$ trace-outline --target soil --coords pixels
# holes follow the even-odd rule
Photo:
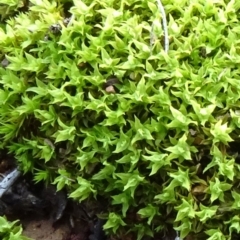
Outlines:
[[[13,221],[19,219],[23,229],[23,235],[30,238],[34,240],[88,240],[91,233],[90,229],[91,225],[87,222],[83,220],[78,219],[72,220],[72,218],[66,215],[60,220],[56,222],[55,219],[45,215],[46,214],[42,215],[36,212],[30,212],[27,214],[21,214],[17,213],[16,216],[14,213],[6,214],[8,220]]]
[[[57,229],[52,226],[53,224],[52,220],[46,219],[34,219],[28,218],[30,219],[25,219],[21,220],[23,228],[23,235],[24,235],[35,240],[65,240],[70,237],[71,230],[69,227],[69,225],[65,223],[60,225]]]
[[[89,224],[84,221],[78,221],[74,223],[75,227],[71,226],[69,219],[65,218],[56,224],[53,219],[50,219],[46,217],[37,216],[37,215],[32,214],[30,215],[21,217],[12,215],[11,216],[7,216],[8,220],[13,221],[19,219],[23,229],[23,235],[30,238],[34,240],[88,240],[90,233],[89,228]]]
[[[80,221],[73,229],[70,225],[70,224],[67,219],[66,219],[60,223],[56,226],[54,226],[54,221],[50,219],[44,218],[37,218],[33,216],[31,216],[20,220],[22,224],[23,228],[23,235],[24,235],[35,240],[88,240],[89,232],[89,228],[85,221]]]
[[[0,214],[1,216],[5,215],[9,221],[19,220],[23,228],[23,235],[34,240],[89,240],[91,235],[94,235],[93,240],[106,240],[105,235],[101,239],[97,236],[95,236],[94,229],[97,222],[95,209],[91,207],[87,207],[83,204],[71,201],[67,196],[66,191],[62,190],[57,192],[54,185],[46,186],[42,183],[36,184],[32,181],[33,177],[29,174],[24,176],[20,176],[2,196],[0,199]],[[0,182],[4,179],[8,179],[7,175],[15,169],[16,169],[16,163],[14,158],[0,152]],[[91,217],[88,213],[92,213]]]

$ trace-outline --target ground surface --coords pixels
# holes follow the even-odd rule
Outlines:
[[[43,184],[34,184],[32,180],[32,176],[28,176],[20,176],[3,195],[0,199],[0,216],[6,215],[9,221],[19,220],[23,228],[23,235],[24,235],[35,240],[89,240],[89,236],[94,233],[91,230],[93,229],[94,223],[91,219],[87,219],[84,215],[83,206],[77,203],[73,202],[67,197],[67,193],[64,191],[57,192],[55,186],[49,186],[47,187]],[[16,167],[15,159],[9,156],[0,154],[0,172],[1,176],[0,181],[7,178],[8,173],[12,172]]]
[[[20,219],[23,229],[23,235],[30,238],[34,240],[88,240],[90,233],[89,228],[89,224],[84,221],[80,221],[74,222],[75,227],[71,226],[70,222],[68,218],[63,219],[56,225],[53,220],[46,217],[40,217],[36,215],[32,214],[21,218]],[[17,218],[11,215],[10,219]]]
[[[36,220],[32,219],[24,219],[26,220],[22,220],[22,222],[24,229],[23,234],[26,236],[36,240],[66,240],[70,235],[71,230],[68,225],[66,223],[61,225],[57,228],[52,227],[52,221],[47,219],[40,219]]]

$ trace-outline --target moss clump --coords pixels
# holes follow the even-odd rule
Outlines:
[[[109,234],[122,235],[130,230],[138,240],[147,235],[166,232],[173,227],[181,233],[181,238],[191,235],[196,239],[228,239],[239,230],[240,197],[239,188],[240,171],[238,153],[240,117],[239,106],[240,87],[239,52],[239,1],[173,0],[163,2],[167,14],[170,45],[169,53],[163,52],[161,17],[155,1],[121,0],[88,0],[62,1],[32,0],[25,13],[20,12],[17,16],[5,18],[6,23],[0,29],[0,59],[2,63],[0,70],[0,125],[1,147],[15,154],[23,172],[33,172],[35,181],[53,182],[60,189],[67,188],[71,198],[81,201],[88,199],[104,199],[105,208],[101,212],[106,219],[105,229]],[[150,45],[151,26],[154,21],[154,43],[151,50]]]
[[[17,225],[18,221],[9,222],[5,217],[0,216],[0,236],[2,240],[17,240],[15,239],[24,240],[30,240],[32,239],[22,236],[22,227],[19,225]]]

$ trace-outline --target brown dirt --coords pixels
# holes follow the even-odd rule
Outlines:
[[[66,222],[62,224],[56,228],[53,227],[53,223],[52,220],[46,219],[41,219],[35,220],[33,219],[29,221],[29,219],[27,220],[22,220],[23,232],[24,235],[35,240],[66,240],[69,236],[71,231],[69,226]]]

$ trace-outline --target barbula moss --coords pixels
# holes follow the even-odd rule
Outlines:
[[[153,236],[158,233],[166,233],[173,228],[180,233],[181,238],[192,236],[196,239],[231,239],[232,235],[239,232],[240,193],[239,188],[240,171],[239,152],[240,114],[239,105],[240,87],[239,80],[240,6],[239,1],[174,0],[162,1],[166,13],[170,46],[168,52],[164,51],[162,19],[155,0],[120,0],[79,0],[67,1],[31,0],[29,4],[16,9],[17,1],[2,1],[0,10],[5,12],[0,29],[0,125],[1,147],[14,154],[23,173],[32,172],[35,180],[56,184],[58,189],[67,188],[70,197],[77,201],[105,199],[106,206],[101,212],[101,217],[106,219],[105,229],[107,233],[122,237],[129,231],[139,240],[146,235]],[[152,23],[155,36],[152,47],[150,46]],[[118,79],[112,84],[105,85],[110,78]]]

